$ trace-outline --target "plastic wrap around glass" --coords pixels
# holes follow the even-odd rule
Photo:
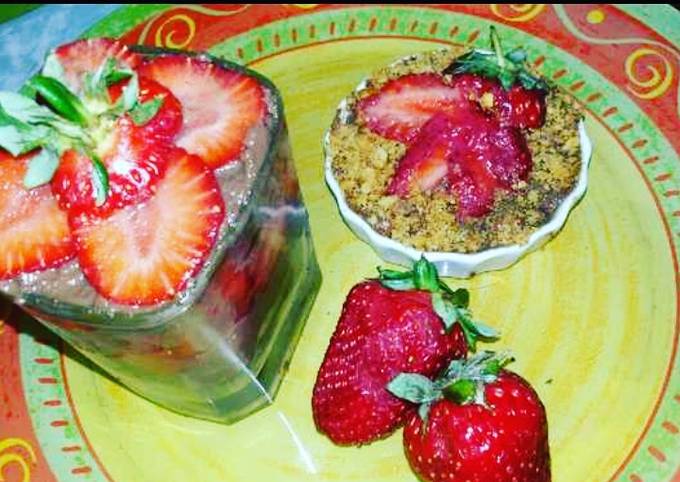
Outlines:
[[[231,423],[270,403],[275,395],[286,370],[320,285],[320,272],[315,258],[308,220],[291,157],[281,98],[277,90],[266,78],[232,63],[213,59],[227,68],[241,71],[256,78],[267,91],[269,115],[265,123],[252,131],[243,161],[216,173],[227,205],[227,216],[218,240],[206,264],[185,290],[171,302],[153,308],[137,309],[110,304],[97,295],[82,276],[75,261],[65,267],[23,276],[0,285],[0,290],[126,387],[161,406],[186,415],[220,422]],[[157,50],[139,50],[147,56],[166,53]]]

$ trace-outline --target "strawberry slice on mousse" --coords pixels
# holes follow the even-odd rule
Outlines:
[[[97,70],[109,57],[133,69],[138,66],[143,57],[130,51],[128,47],[116,40],[109,38],[96,38],[94,39],[81,39],[58,47],[53,51],[63,69],[65,78],[72,89],[77,92],[82,89],[84,76]]]
[[[110,124],[103,123],[93,131],[99,138],[97,153],[108,173],[110,190],[104,204],[97,207],[92,179],[94,169],[91,158],[84,153],[71,148],[62,154],[60,164],[51,182],[53,191],[61,208],[75,215],[85,212],[106,216],[116,209],[145,201],[151,196],[159,179],[163,176],[167,165],[166,157],[169,144],[179,131],[182,124],[182,108],[177,99],[163,86],[152,80],[139,77],[139,102],[147,102],[157,98],[163,99],[158,112],[144,125],[136,125],[127,113]],[[109,88],[109,94],[113,103],[118,100],[127,82],[120,82]]]
[[[56,267],[73,258],[75,253],[66,214],[60,210],[48,186],[43,186],[29,190],[25,188],[23,183],[27,167],[31,154],[15,158],[0,149],[0,280],[11,278],[19,274]]]
[[[156,193],[145,203],[129,206],[118,210],[106,218],[82,214],[69,219],[75,240],[80,266],[86,278],[97,291],[108,300],[125,305],[147,306],[172,299],[203,266],[212,249],[225,214],[225,207],[216,178],[198,157],[177,149],[170,153],[167,171],[157,185]]]
[[[247,135],[251,128],[263,119],[266,112],[265,92],[256,79],[239,72],[225,69],[206,59],[176,55],[162,55],[143,63],[138,70],[141,76],[150,77],[166,87],[178,98],[183,108],[184,123],[175,143],[190,153],[200,156],[208,166],[214,169],[236,161],[244,149]]]

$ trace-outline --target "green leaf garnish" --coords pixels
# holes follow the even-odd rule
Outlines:
[[[435,401],[443,398],[443,393],[440,387],[423,375],[412,373],[403,373],[396,376],[386,387],[388,391],[397,397],[419,405],[418,413],[424,424],[423,429],[426,429],[426,425],[431,404]]]
[[[385,269],[378,267],[380,281],[382,285],[390,289],[398,291],[407,291],[416,289],[416,287],[412,272],[403,272]]]
[[[50,129],[45,126],[32,126],[8,114],[3,105],[2,101],[0,101],[0,146],[14,156],[18,156],[45,144],[51,135]]]
[[[85,107],[80,99],[76,96],[63,84],[56,79],[40,75],[29,80],[27,84],[37,92],[53,110],[66,119],[82,126],[87,126],[90,122],[90,114]]]
[[[527,55],[525,51],[520,47],[518,47],[507,53],[505,57],[512,62],[517,63],[521,63],[526,61]]]
[[[413,269],[409,271],[400,271],[378,268],[380,281],[383,286],[396,290],[408,290],[417,289],[435,292],[445,289],[451,290],[446,285],[439,280],[436,267],[422,255],[421,259],[414,263]]]
[[[4,125],[0,127],[0,146],[15,157],[30,151],[44,144],[45,138],[49,136],[48,132],[43,129],[38,130],[34,129],[23,130],[14,125]]]
[[[52,148],[44,148],[30,160],[28,166],[23,182],[26,188],[31,189],[49,183],[53,176],[59,165],[59,156]]]
[[[57,115],[45,107],[38,104],[35,100],[17,93],[9,92],[0,92],[0,106],[7,115],[26,124],[46,123],[57,119]]]
[[[476,344],[479,338],[488,341],[493,341],[499,337],[498,332],[487,326],[472,320],[470,311],[466,308],[453,302],[450,297],[445,294],[439,293],[433,293],[432,298],[433,308],[442,320],[447,331],[450,332],[457,322],[460,325],[468,346],[471,351],[476,351]]]
[[[412,279],[414,274],[410,271],[401,271],[386,269],[379,267],[378,268],[381,280],[393,280]]]
[[[381,283],[384,286],[390,289],[397,291],[405,291],[417,289],[416,288],[412,278],[406,279],[394,279],[382,280]]]
[[[477,387],[474,381],[467,379],[459,379],[444,388],[443,391],[446,397],[455,402],[462,405],[474,399],[476,393]]]
[[[84,75],[83,89],[86,96],[95,99],[103,100],[107,103],[110,101],[106,83],[106,76],[108,72],[115,68],[115,59],[111,58],[107,58],[97,69],[94,73],[88,72]]]
[[[162,105],[164,100],[164,96],[159,95],[148,101],[143,103],[137,103],[129,112],[130,117],[137,126],[143,126],[149,122],[158,112]]]
[[[124,89],[121,97],[122,107],[125,112],[132,110],[138,102],[139,87],[139,83],[137,75],[134,75]]]
[[[418,289],[434,292],[438,292],[440,289],[439,284],[440,284],[437,271],[435,266],[423,257],[416,262],[413,269],[413,276],[415,284]]]
[[[91,179],[95,195],[95,203],[97,207],[101,206],[105,203],[109,189],[109,182],[108,173],[102,162],[96,154],[92,152],[87,153],[93,165],[92,175],[92,179]]]
[[[108,57],[93,74],[89,73],[85,75],[84,87],[85,95],[94,99],[102,100],[108,104],[110,100],[108,91],[108,87],[118,82],[135,76],[134,72],[127,68],[118,68],[116,61],[113,57]]]
[[[94,154],[97,142],[92,133],[104,125],[102,121],[110,122],[111,115],[115,118],[130,111],[134,121],[141,126],[154,117],[162,104],[163,98],[157,98],[140,105],[139,100],[139,85],[137,75],[125,65],[120,66],[114,58],[107,58],[94,73],[84,74],[83,82],[82,99],[70,89],[63,67],[55,54],[51,53],[46,59],[40,75],[33,77],[22,86],[19,93],[0,92],[0,146],[15,157],[38,148],[42,148],[29,162],[24,181],[25,187],[29,189],[49,183],[58,167],[60,155],[66,150],[72,148],[84,149],[93,164],[91,180],[97,206],[104,204],[109,191],[109,179],[107,171],[101,160]],[[108,86],[130,78],[114,108],[109,107]]]
[[[467,359],[456,359],[451,361],[449,365],[437,379],[433,381],[419,374],[411,373],[402,373],[393,378],[387,386],[387,390],[397,397],[420,405],[418,412],[425,425],[430,407],[435,402],[444,398],[461,405],[473,403],[486,406],[484,395],[485,384],[492,383],[497,380],[499,374],[506,365],[515,360],[506,352],[497,353],[489,351],[484,351],[474,355]]]
[[[490,37],[491,51],[487,51],[475,49],[458,58],[442,72],[446,74],[454,75],[466,73],[477,74],[485,77],[497,79],[504,89],[508,90],[517,83],[521,84],[526,89],[550,90],[548,83],[540,77],[531,74],[526,63],[527,55],[525,50],[519,46],[504,54],[496,29],[492,26],[490,30]]]
[[[463,308],[467,308],[469,305],[469,291],[462,288],[460,288],[453,292],[452,293],[449,289],[448,293],[450,294],[450,301],[454,304]]]
[[[432,300],[433,308],[437,314],[442,320],[445,326],[446,331],[449,332],[458,320],[458,307],[446,299],[442,293],[437,292],[432,294]]]
[[[57,80],[63,84],[68,87],[69,85],[65,73],[64,69],[57,56],[53,51],[46,57],[41,73],[44,76],[53,78]]]
[[[445,283],[439,279],[435,265],[422,256],[414,265],[413,270],[409,271],[400,271],[378,268],[380,283],[387,288],[399,291],[404,291],[417,289],[431,292],[433,309],[441,319],[446,331],[450,332],[457,322],[461,328],[469,349],[474,352],[478,340],[493,341],[499,338],[499,334],[495,329],[473,320],[472,315],[469,309],[469,294],[468,290],[461,288],[453,290]]]
[[[480,322],[473,320],[471,312],[466,308],[458,308],[456,310],[457,320],[460,324],[469,347],[471,351],[476,352],[476,344],[478,340],[490,341],[494,341],[500,338],[500,335],[498,331]]]
[[[432,401],[442,396],[440,392],[432,381],[423,375],[410,373],[401,373],[387,384],[387,390],[396,396],[405,400],[418,404]]]
[[[134,73],[129,70],[124,70],[114,69],[106,75],[105,79],[108,86],[112,85],[121,81],[132,77]]]
[[[477,335],[482,338],[490,340],[494,340],[499,338],[500,336],[499,332],[495,329],[478,321],[473,321],[471,324]],[[467,312],[468,317],[470,312]]]
[[[127,85],[123,88],[123,92],[113,107],[109,112],[115,116],[131,111],[138,103],[139,85],[138,77],[135,72],[130,79]]]

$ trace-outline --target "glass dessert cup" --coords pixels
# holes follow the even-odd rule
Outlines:
[[[246,198],[214,247],[205,265],[191,281],[187,289],[170,302],[153,308],[133,309],[98,303],[74,303],[37,290],[4,290],[13,301],[126,387],[163,407],[185,415],[223,423],[231,423],[272,402],[287,368],[320,285],[321,278],[314,252],[308,220],[291,157],[281,97],[270,80],[235,64],[212,58],[227,68],[255,77],[270,93],[272,121],[267,125],[267,143],[261,163],[254,176]],[[138,48],[141,54],[156,55],[166,51]]]

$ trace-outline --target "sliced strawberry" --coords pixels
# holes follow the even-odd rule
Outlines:
[[[52,188],[61,208],[74,215],[86,212],[100,216],[105,216],[115,209],[142,202],[150,198],[158,181],[166,170],[168,143],[178,132],[182,123],[182,111],[178,101],[168,90],[153,80],[140,78],[139,102],[146,102],[157,96],[163,97],[163,103],[154,117],[143,126],[137,126],[127,114],[117,119],[98,147],[98,153],[109,175],[110,191],[104,205],[96,207],[95,194],[92,182],[92,162],[88,156],[74,150],[65,151],[52,182]],[[125,83],[120,83],[110,89],[112,99],[114,103],[120,95]]]
[[[511,189],[517,182],[527,178],[531,165],[531,156],[523,136],[516,128],[502,127],[498,121],[476,109],[456,111],[454,117],[441,113],[436,114],[423,127],[399,163],[396,172],[387,189],[387,193],[406,198],[417,188],[423,191],[432,190],[447,180],[450,189],[457,197],[459,206],[458,213],[461,218],[482,216],[492,209],[496,189]]]
[[[496,190],[501,189],[510,190],[516,182],[526,179],[532,166],[531,154],[521,133],[516,129],[502,126],[495,120],[479,114],[475,116],[470,115],[463,127],[457,129],[452,136],[451,168],[449,177],[450,187],[457,196],[459,205],[458,214],[460,218],[484,216],[492,209]]]
[[[515,127],[524,128],[539,128],[544,124],[546,113],[546,91],[538,89],[528,90],[520,86],[515,85],[507,93],[508,102],[511,107],[509,110],[511,113],[508,119],[508,124]]]
[[[458,212],[459,218],[479,217],[488,213],[493,207],[495,190],[499,187],[498,183],[488,170],[486,164],[469,151],[461,154],[454,163],[449,176],[450,188],[455,193],[458,200]]]
[[[497,80],[473,74],[466,73],[453,76],[450,81],[451,86],[459,89],[464,97],[470,102],[476,105],[480,105],[486,110],[498,113],[499,101],[504,101],[506,98],[506,94],[503,88]]]
[[[177,139],[177,144],[193,154],[199,155],[210,168],[217,168],[237,160],[242,152],[248,132],[262,119],[266,111],[265,92],[256,79],[240,72],[228,70],[206,59],[198,57],[193,58],[177,55],[162,55],[146,62],[139,68],[140,74],[154,79],[169,89],[179,100],[183,108],[184,116],[184,126]]]
[[[108,300],[125,305],[150,305],[172,299],[202,267],[214,244],[225,213],[224,203],[215,177],[199,158],[179,149],[171,153],[167,170],[153,197],[143,204],[124,208],[115,212],[105,219],[84,215],[71,217],[70,222],[76,242],[78,257],[84,275],[100,294]]]
[[[357,106],[357,111],[360,119],[374,132],[386,138],[408,143],[416,137],[421,127],[435,114],[439,112],[447,112],[452,114],[459,110],[468,108],[468,102],[459,89],[444,84],[442,78],[435,74],[410,74],[387,82],[378,92],[360,100]]]
[[[162,98],[162,103],[160,109],[144,126],[136,126],[127,114],[119,121],[129,127],[131,134],[136,135],[145,140],[152,139],[171,140],[180,132],[183,122],[183,116],[182,107],[179,101],[166,87],[151,79],[144,77],[139,77],[139,88],[138,101],[142,104],[157,98]],[[115,103],[119,98],[128,82],[124,81],[109,87],[109,93],[111,100]]]
[[[451,135],[456,126],[452,119],[443,114],[436,114],[423,127],[411,146],[398,164],[396,172],[387,189],[388,194],[405,197],[416,187],[423,191],[433,190],[446,176],[448,171],[448,160],[451,154]]]
[[[77,91],[81,90],[84,74],[95,72],[107,58],[113,58],[131,68],[135,68],[141,62],[141,57],[129,50],[127,46],[114,39],[106,38],[96,38],[94,39],[81,39],[56,48],[55,53],[64,70],[65,77],[70,87]]]
[[[518,182],[527,178],[532,164],[531,154],[525,138],[517,128],[507,127],[496,128],[492,125],[488,137],[488,149],[478,148],[483,154],[488,169],[503,187],[510,188]]]
[[[22,273],[35,271],[58,266],[75,255],[66,215],[58,207],[49,187],[44,186],[28,190],[22,185],[30,155],[14,158],[0,150],[0,279],[7,279]]]
[[[109,175],[109,191],[105,203],[100,206],[96,206],[95,191],[93,184],[93,164],[88,156],[72,149],[65,151],[62,155],[59,166],[51,182],[52,188],[60,207],[71,215],[78,215],[84,213],[105,217],[116,209],[145,201],[151,197],[166,168],[167,162],[167,149],[156,145],[147,145],[119,132],[117,136],[116,150],[112,155],[102,158]]]
[[[486,110],[494,113],[502,125],[521,128],[537,128],[542,126],[545,120],[546,106],[545,99],[546,91],[538,89],[528,90],[519,85],[513,86],[509,91],[505,90],[497,80],[471,74],[461,74],[454,76],[451,80],[451,85],[461,90],[464,96],[472,102],[479,104]]]

